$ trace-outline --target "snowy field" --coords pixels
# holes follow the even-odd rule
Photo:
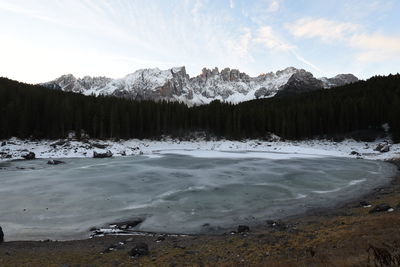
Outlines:
[[[329,156],[383,160],[400,157],[400,144],[392,144],[389,140],[388,144],[391,151],[382,153],[374,150],[380,143],[386,142],[386,140],[378,140],[374,142],[357,142],[353,140],[347,140],[340,142],[321,140],[297,141],[278,141],[270,142],[257,140],[235,141],[224,140],[214,141],[205,141],[201,140],[189,141],[182,141],[171,139],[161,141],[147,140],[139,140],[135,139],[116,142],[112,141],[91,140],[84,142],[73,140],[64,140],[56,141],[52,140],[32,141],[22,140],[15,138],[0,141],[0,160],[20,159],[29,152],[34,152],[37,158],[72,158],[93,157],[93,152],[102,153],[111,151],[114,157],[119,156],[141,155],[153,156],[157,156],[168,153],[210,158],[243,157],[270,158],[278,159],[282,158],[303,157],[314,157]]]

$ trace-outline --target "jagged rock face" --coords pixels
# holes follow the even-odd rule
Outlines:
[[[324,87],[327,88],[342,86],[348,84],[353,83],[358,81],[358,78],[352,74],[339,74],[332,78],[321,78],[321,79],[324,83]]]
[[[313,75],[309,72],[302,70],[300,70],[291,76],[286,84],[278,91],[277,96],[284,96],[298,94],[300,93],[312,91],[320,89],[324,87],[324,82],[313,77]]]
[[[317,79],[307,71],[290,67],[280,71],[263,74],[256,77],[252,77],[236,69],[225,68],[220,71],[216,68],[212,69],[203,68],[201,74],[191,78],[186,72],[185,67],[178,67],[167,70],[153,69],[145,69],[139,70],[120,79],[112,79],[104,77],[92,77],[86,76],[80,79],[75,78],[72,74],[62,76],[55,80],[41,85],[54,89],[91,95],[109,95],[140,100],[155,100],[180,101],[190,105],[207,104],[214,100],[224,101],[234,103],[261,98],[272,97],[278,93],[282,95],[338,86],[357,81],[356,76],[349,74],[341,74],[329,79],[325,78]]]
[[[82,93],[87,94],[88,91],[106,86],[112,79],[104,77],[94,77],[86,76],[80,79],[76,79],[72,74],[67,74],[69,75],[64,75],[53,81],[42,85],[43,85],[49,88],[55,89],[59,89],[67,92],[71,92]]]

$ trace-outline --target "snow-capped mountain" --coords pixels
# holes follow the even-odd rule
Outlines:
[[[167,70],[153,69],[141,69],[120,79],[114,79],[103,77],[91,77],[87,76],[78,79],[70,74],[62,76],[52,81],[40,85],[54,89],[91,95],[109,95],[140,100],[155,100],[180,101],[190,105],[207,104],[214,100],[219,100],[234,103],[260,98],[291,94],[323,88],[328,88],[339,86],[358,81],[357,77],[351,74],[341,74],[331,78],[316,78],[309,72],[291,67],[272,73],[262,74],[256,77],[252,77],[235,69],[226,68],[220,71],[216,68],[212,69],[203,68],[201,74],[191,78],[186,72],[185,67],[178,67]]]

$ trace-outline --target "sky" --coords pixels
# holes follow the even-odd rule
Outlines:
[[[155,68],[166,69],[183,65],[191,76],[198,75],[203,67],[236,68],[252,76],[282,69],[291,66],[308,70],[318,77],[330,77],[340,73],[352,73],[363,79],[373,76],[400,72],[400,0],[180,0],[0,0],[0,76],[31,83],[46,82],[68,73],[81,77],[86,75],[119,78],[142,68]]]

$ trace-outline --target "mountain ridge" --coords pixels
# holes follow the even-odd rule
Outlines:
[[[210,69],[204,67],[198,76],[191,77],[187,74],[184,66],[163,70],[157,68],[141,69],[129,74],[122,78],[114,79],[101,76],[95,77],[85,76],[81,78],[77,78],[71,74],[64,75],[52,81],[40,85],[50,88],[70,92],[80,93],[86,95],[108,95],[139,100],[170,101],[178,101],[183,102],[190,106],[195,105],[207,104],[214,100],[218,100],[235,104],[254,99],[293,94],[325,88],[335,87],[358,81],[357,77],[351,74],[340,74],[330,78],[315,78],[313,74],[303,69],[289,67],[275,72],[271,72],[252,77],[247,74],[236,69],[225,68],[220,71],[218,68]]]

